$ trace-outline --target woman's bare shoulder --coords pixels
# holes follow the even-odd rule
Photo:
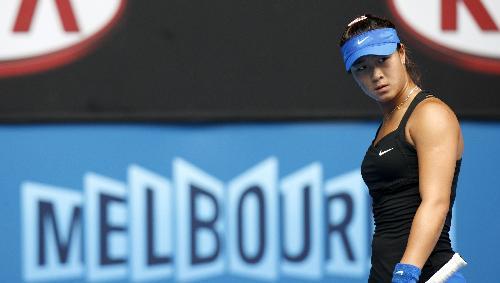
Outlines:
[[[446,144],[446,147],[453,148],[451,145],[456,145],[456,159],[461,158],[464,146],[459,120],[454,112],[445,102],[438,98],[434,97],[430,97],[420,102],[416,107],[409,120],[407,129],[406,136],[412,145],[429,146],[434,147],[440,144]]]
[[[408,127],[407,127],[409,138],[414,145],[419,140],[425,140],[432,141],[432,140],[445,138],[446,136],[453,137],[457,136],[460,132],[460,127],[458,119],[453,110],[444,102],[440,99],[435,97],[429,97],[420,102],[415,108],[408,122]]]
[[[448,127],[453,125],[458,126],[458,119],[456,115],[449,105],[437,97],[433,96],[434,97],[429,97],[421,101],[415,108],[411,116],[412,124],[416,125],[425,126],[430,126],[437,127],[444,126]]]

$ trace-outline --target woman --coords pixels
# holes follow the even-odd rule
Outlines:
[[[446,263],[451,259],[454,254],[448,234],[450,229],[453,205],[463,149],[463,139],[458,121],[453,111],[442,101],[429,92],[421,90],[414,66],[409,59],[405,47],[400,41],[394,26],[390,21],[371,15],[365,15],[354,20],[346,28],[340,40],[346,71],[350,73],[361,89],[380,106],[383,116],[383,120],[362,162],[362,176],[369,189],[372,199],[375,228],[372,245],[372,265],[368,282],[425,282]],[[465,278],[457,271],[447,282],[465,282]]]

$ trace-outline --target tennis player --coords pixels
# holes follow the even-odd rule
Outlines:
[[[453,111],[431,92],[422,90],[419,86],[419,76],[409,58],[405,45],[401,43],[394,25],[388,20],[371,15],[363,15],[349,23],[341,37],[340,44],[346,71],[350,73],[362,91],[379,105],[383,118],[373,140],[366,153],[361,167],[362,175],[372,199],[375,228],[372,245],[372,252],[369,282],[425,282],[454,257],[449,235],[454,200],[464,144],[459,123]],[[451,272],[445,282],[466,282],[461,272]]]

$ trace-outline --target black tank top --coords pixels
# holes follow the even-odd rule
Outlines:
[[[418,161],[416,149],[405,139],[405,127],[411,114],[419,102],[434,95],[422,90],[410,103],[397,129],[383,137],[375,146],[373,143],[378,135],[382,123],[378,129],[376,135],[365,155],[361,168],[362,176],[369,190],[369,194],[372,198],[372,207],[375,225],[375,230],[372,243],[372,252],[369,282],[391,282],[392,274],[394,267],[401,259],[404,253],[409,235],[412,222],[421,201],[419,190],[419,184]],[[451,191],[450,207],[441,234],[435,247],[424,266],[420,278],[420,282],[425,282],[454,255],[449,236],[452,214],[452,207],[455,199],[457,182],[462,159],[456,161],[456,166]]]

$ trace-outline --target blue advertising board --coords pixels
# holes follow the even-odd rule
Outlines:
[[[373,122],[326,122],[320,123],[191,124],[187,125],[143,124],[127,124],[13,125],[0,127],[0,193],[0,276],[2,282],[233,282],[366,282],[369,269],[372,222],[369,196],[360,174],[360,163],[377,127]],[[464,122],[462,126],[465,140],[465,149],[454,212],[453,246],[470,264],[462,271],[470,282],[489,282],[495,275],[500,228],[494,216],[500,214],[500,181],[495,159],[500,157],[500,124]]]

